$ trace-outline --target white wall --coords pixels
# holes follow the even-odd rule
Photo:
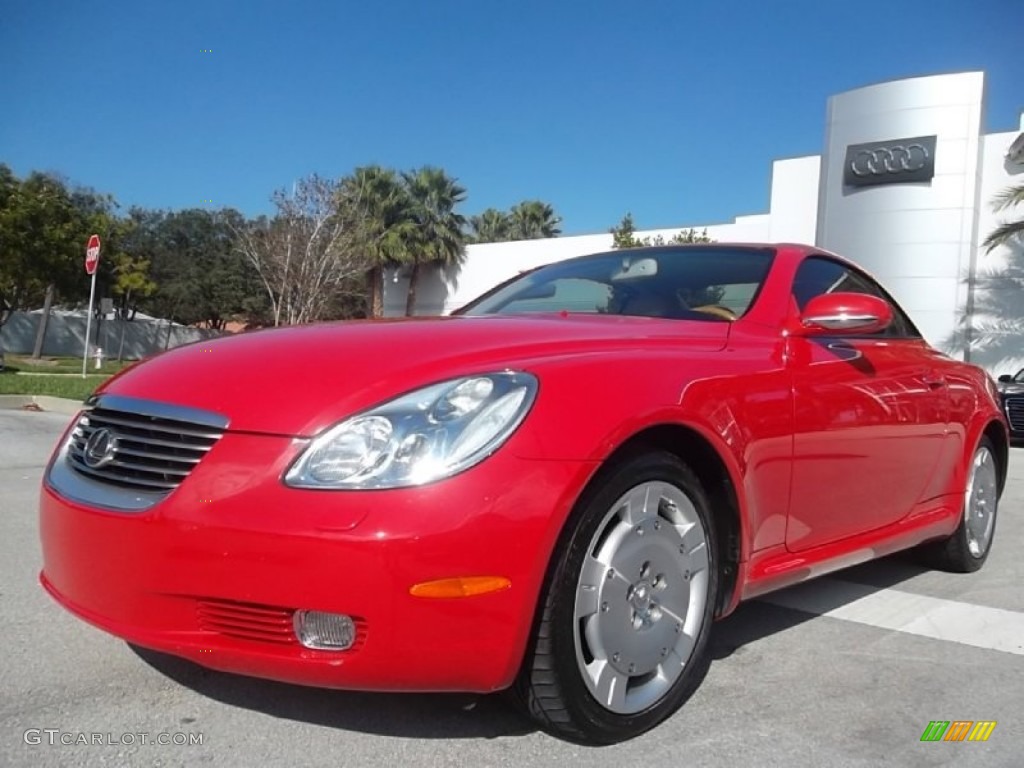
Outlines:
[[[1024,246],[1001,246],[988,254],[980,245],[1002,221],[1021,216],[1021,209],[996,213],[991,204],[994,197],[1009,186],[1024,183],[1024,164],[1010,162],[1005,156],[1010,144],[1021,134],[1014,131],[983,136],[977,219],[977,241],[976,245],[971,360],[988,367],[993,374],[1014,373],[1024,367]],[[1021,115],[1021,132],[1024,132],[1024,115]]]
[[[512,277],[522,271],[553,262],[610,249],[612,245],[611,233],[593,235],[514,242],[475,244],[468,247],[466,261],[458,275],[446,281],[448,292],[443,309],[445,313],[454,310],[503,281]]]
[[[954,352],[956,323],[966,310],[968,286],[963,278],[969,274],[976,241],[976,212],[984,76],[981,71],[892,81],[847,92],[829,99],[820,195],[817,244],[853,259],[877,276],[891,291],[931,343]],[[930,181],[850,188],[843,184],[846,148],[850,145],[936,134],[935,175]]]
[[[106,319],[98,327],[94,319],[90,329],[90,353],[98,345],[107,357],[117,357],[120,350],[124,359],[140,359],[180,345],[221,336],[223,332],[178,325],[170,325],[167,321],[139,318],[128,322]],[[41,354],[45,356],[82,356],[85,343],[86,319],[83,312],[73,313],[54,310],[49,320]],[[0,331],[0,350],[12,354],[28,355],[33,351],[38,328],[43,316],[41,311],[13,312]],[[124,344],[120,344],[124,330]]]
[[[454,274],[440,275],[434,270],[423,273],[417,293],[417,315],[447,314],[522,271],[544,264],[612,249],[612,236],[608,233],[597,234],[536,240],[469,245],[462,268]],[[737,216],[732,222],[688,225],[675,228],[637,231],[636,237],[663,238],[666,242],[683,230],[693,228],[699,232],[706,229],[709,237],[719,242],[814,242],[820,155],[774,161],[770,213]],[[404,315],[408,283],[407,274],[401,270],[398,275],[389,274],[385,280],[384,309],[387,316]]]
[[[814,245],[816,236],[817,213],[821,166],[821,155],[773,161],[770,206],[770,222],[767,240],[771,242],[805,243]]]

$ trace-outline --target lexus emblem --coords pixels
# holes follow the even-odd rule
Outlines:
[[[98,469],[108,464],[114,460],[117,450],[117,439],[114,433],[108,428],[99,428],[90,435],[85,445],[83,453],[83,462],[92,469]]]
[[[863,186],[885,184],[929,181],[934,175],[936,136],[927,136],[847,146],[844,173],[844,183],[849,186]]]

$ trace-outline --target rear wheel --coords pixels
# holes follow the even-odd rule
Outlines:
[[[978,571],[987,559],[994,537],[999,498],[998,469],[992,443],[988,438],[984,437],[975,452],[968,470],[968,481],[965,492],[963,513],[959,526],[949,538],[926,546],[924,553],[929,563],[944,570],[964,573]]]
[[[612,743],[634,737],[654,726],[674,712],[697,687],[708,666],[707,644],[718,583],[714,528],[707,497],[694,473],[671,453],[649,453],[629,460],[608,471],[582,498],[556,552],[535,637],[516,686],[531,715],[548,730],[564,738],[585,743]]]

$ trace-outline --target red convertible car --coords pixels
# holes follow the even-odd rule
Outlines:
[[[974,572],[988,557],[1007,470],[1008,432],[996,385],[984,371],[936,352],[878,283],[848,260],[807,246],[715,244],[616,251],[558,262],[518,276],[448,317],[342,323],[260,331],[174,349],[116,375],[90,398],[57,446],[41,488],[42,585],[67,610],[122,639],[215,669],[316,686],[361,690],[490,692],[511,687],[542,727],[573,742],[610,743],[634,737],[665,719],[691,695],[707,669],[711,626],[744,600],[865,560],[912,548],[943,569]]]

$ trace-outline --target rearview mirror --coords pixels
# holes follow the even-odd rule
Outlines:
[[[612,274],[610,278],[612,282],[617,282],[649,277],[656,275],[658,271],[658,263],[656,259],[648,257],[643,258],[631,259],[624,258],[622,265],[619,270]]]
[[[893,319],[893,310],[889,303],[882,299],[871,295],[858,293],[837,292],[814,297],[807,304],[801,316],[797,333],[804,335],[859,335],[875,333],[884,329],[890,325]]]
[[[998,377],[998,383],[1012,383],[1013,379],[1012,375],[1008,374],[1003,374]]]

